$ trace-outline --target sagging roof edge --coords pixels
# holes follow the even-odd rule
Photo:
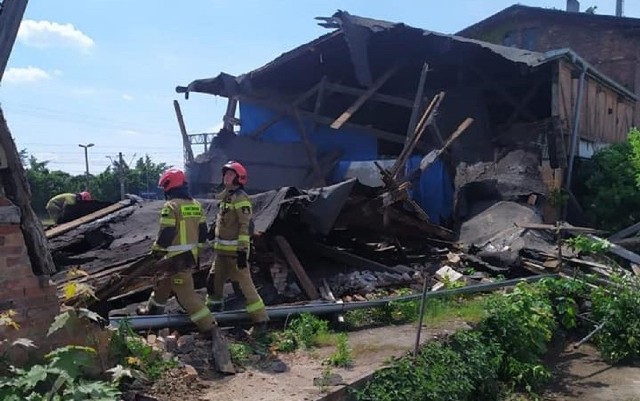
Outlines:
[[[433,35],[464,43],[469,43],[486,49],[514,63],[523,63],[531,67],[536,67],[561,58],[565,58],[575,65],[586,69],[588,75],[633,101],[637,101],[638,97],[632,92],[601,72],[572,50],[568,48],[554,50],[543,53],[534,52],[513,47],[508,47],[455,35],[445,34],[413,27],[400,23],[396,23],[351,15],[343,11],[339,11],[330,18],[322,18],[326,21],[333,21],[336,26],[341,26],[346,22],[370,29],[375,32],[399,27],[412,30],[421,30],[424,36]],[[188,98],[189,92],[196,92],[205,93],[227,97],[233,96],[234,92],[239,90],[243,80],[247,77],[290,60],[315,45],[343,34],[342,28],[324,35],[283,54],[270,62],[248,73],[236,77],[230,74],[222,73],[213,78],[200,79],[192,81],[187,87],[181,86],[176,87],[176,93],[185,93],[185,98]],[[223,91],[224,87],[230,85],[235,86]],[[512,6],[502,11],[502,13],[516,6]]]
[[[574,51],[569,48],[563,48],[549,51],[545,53],[545,62],[557,60],[563,58],[568,60],[577,67],[585,69],[587,74],[602,84],[608,86],[629,99],[634,101],[638,101],[638,96],[597,69]]]

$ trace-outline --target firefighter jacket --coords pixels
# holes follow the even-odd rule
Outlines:
[[[191,251],[196,261],[198,260],[199,248],[205,246],[207,229],[205,217],[200,203],[193,199],[183,199],[179,198],[167,201],[163,206],[161,211],[160,226],[158,236],[152,247],[152,251],[161,252],[166,252],[166,257],[168,258],[187,251]]]
[[[218,254],[235,256],[239,250],[249,253],[250,243],[250,236],[249,232],[252,215],[252,207],[248,196],[245,191],[240,188],[233,190],[229,190],[225,189],[218,197],[220,201],[215,223],[215,231],[214,248]]]
[[[60,214],[65,205],[74,205],[76,202],[76,193],[63,193],[58,195],[57,195],[50,199],[46,205],[46,209],[56,209]]]

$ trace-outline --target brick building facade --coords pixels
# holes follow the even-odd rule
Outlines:
[[[0,327],[0,338],[12,340],[20,337],[33,338],[40,346],[51,323],[60,310],[55,286],[51,282],[48,275],[36,276],[32,269],[20,223],[20,210],[4,197],[0,197],[0,312],[11,310],[17,312],[13,319],[21,327],[17,330],[11,327]]]
[[[603,73],[637,95],[640,95],[640,19],[574,12],[517,5],[513,5],[490,17],[460,31],[458,35],[502,45],[511,46],[541,52],[564,48],[570,48]],[[637,104],[632,122],[636,125],[640,124],[640,108]]]

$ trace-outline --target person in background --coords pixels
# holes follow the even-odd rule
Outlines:
[[[65,207],[73,205],[80,201],[91,201],[92,199],[91,193],[87,191],[85,191],[78,193],[63,193],[55,196],[49,200],[46,206],[46,209],[51,219],[57,224],[63,213]]]

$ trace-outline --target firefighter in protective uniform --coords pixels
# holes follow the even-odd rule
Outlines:
[[[259,331],[263,331],[269,319],[263,302],[256,289],[251,276],[248,261],[250,246],[250,227],[252,215],[252,206],[244,187],[248,180],[247,171],[243,165],[234,161],[230,161],[222,167],[223,183],[225,187],[224,191],[217,196],[220,201],[215,223],[209,234],[209,238],[214,240],[215,258],[207,279],[207,304],[212,311],[221,311],[224,306],[224,299],[223,290],[225,282],[229,279],[238,283],[242,292],[246,299],[246,310]]]
[[[218,328],[213,317],[206,305],[195,291],[191,269],[197,265],[199,250],[206,242],[207,229],[205,216],[199,202],[190,196],[184,173],[181,169],[172,168],[164,172],[159,179],[158,186],[162,188],[167,200],[161,211],[160,226],[158,236],[151,249],[152,253],[165,259],[174,257],[185,252],[190,252],[193,256],[192,265],[167,278],[162,279],[155,283],[153,291],[146,305],[138,310],[138,314],[149,314],[156,315],[164,313],[165,304],[169,297],[174,293],[181,307],[185,309],[191,321],[195,323],[201,333],[211,333]]]
[[[57,224],[63,213],[65,207],[68,206],[75,205],[79,201],[91,201],[92,199],[90,192],[86,191],[78,193],[65,193],[59,194],[51,198],[46,205],[46,209],[51,219]]]

